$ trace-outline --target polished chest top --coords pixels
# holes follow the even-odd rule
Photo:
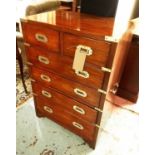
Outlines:
[[[111,36],[114,22],[112,18],[100,18],[83,14],[59,11],[54,11],[31,16],[21,20],[28,62],[32,83],[36,112],[39,117],[47,117],[80,136],[93,148],[95,148],[100,123],[103,109],[104,101],[107,91],[107,87],[112,65],[113,59],[114,58],[116,45],[105,40],[105,36]]]

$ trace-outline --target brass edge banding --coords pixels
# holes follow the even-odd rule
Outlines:
[[[114,36],[105,36],[105,41],[110,42],[118,43],[118,39],[113,37]]]
[[[35,82],[37,81],[31,78],[29,79],[33,82]]]
[[[98,124],[95,124],[96,127],[101,128]]]
[[[101,67],[101,69],[102,71],[111,73],[111,69],[105,67]]]
[[[24,41],[24,45],[30,47],[30,44],[25,42]]]
[[[98,89],[98,93],[99,92],[106,95],[107,93],[107,92],[101,89]]]
[[[34,64],[32,63],[27,61],[26,64],[32,66]]]
[[[113,37],[114,36],[105,36],[105,41],[111,42],[118,43],[118,39]]]
[[[35,96],[39,96],[35,93],[31,93]]]
[[[23,22],[28,22],[28,20],[26,19],[21,18],[20,21]]]
[[[102,113],[103,113],[103,110],[100,109],[96,107],[94,109]]]

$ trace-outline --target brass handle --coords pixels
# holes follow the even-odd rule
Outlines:
[[[90,47],[82,45],[78,45],[77,48],[78,49],[80,53],[87,53],[85,54],[89,56],[92,55],[93,51]]]
[[[42,74],[40,76],[42,80],[49,82],[51,81],[51,78],[49,76]]]
[[[48,37],[47,39],[46,35],[38,33],[36,33],[35,36],[36,40],[40,42],[47,43],[48,41]]]
[[[44,90],[42,90],[42,95],[48,98],[51,98],[52,97],[51,93],[48,92]]]
[[[89,73],[86,71],[76,71],[78,72],[74,72],[79,76],[80,76],[84,78],[89,78]]]
[[[73,107],[73,111],[74,110],[79,113],[83,115],[85,114],[85,111],[81,108],[78,106],[74,105]]]
[[[115,83],[111,89],[110,90],[111,93],[116,94],[118,90],[119,84],[120,83]]]
[[[53,113],[53,111],[50,107],[46,106],[42,107],[44,108],[44,110],[50,113]]]
[[[47,64],[51,63],[50,62],[48,58],[43,56],[38,56],[38,60],[42,63]]]
[[[73,68],[76,72],[80,71],[84,71],[83,70],[85,64],[86,56],[88,56],[92,55],[92,51],[93,52],[91,48],[87,46],[79,45],[78,45],[76,49],[74,57],[72,69]]]
[[[75,94],[76,94],[82,97],[86,97],[87,95],[88,94],[84,91],[78,88],[75,88],[74,90]]]
[[[76,122],[72,122],[72,125],[81,130],[85,129],[84,128],[82,125]]]

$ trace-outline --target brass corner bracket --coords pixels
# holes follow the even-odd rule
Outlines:
[[[114,36],[105,36],[105,41],[111,42],[118,43],[118,39],[113,37]]]

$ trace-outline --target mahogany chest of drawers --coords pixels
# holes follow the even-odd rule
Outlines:
[[[105,36],[111,36],[114,22],[113,18],[100,18],[98,17],[70,12],[56,11],[49,12],[27,17],[21,20],[23,34],[28,62],[32,83],[36,112],[37,116],[42,117],[46,117],[52,120],[80,136],[93,148],[95,148],[98,133],[104,104],[105,97],[107,93],[107,88],[112,65],[115,53],[116,43],[112,43],[105,40]]]

